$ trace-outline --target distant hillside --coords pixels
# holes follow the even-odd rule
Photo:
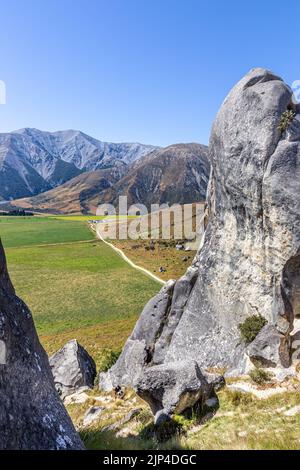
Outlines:
[[[149,208],[151,204],[174,203],[189,203],[205,200],[207,186],[209,177],[210,167],[208,159],[208,147],[198,144],[176,144],[163,149],[159,149],[151,153],[130,167],[130,171],[115,185],[110,188],[101,195],[101,202],[116,204],[120,195],[127,195],[129,204],[140,203],[144,204]]]
[[[84,173],[58,187],[34,197],[21,199],[12,202],[12,205],[26,209],[30,208],[37,211],[55,213],[81,213],[96,212],[98,199],[99,195],[113,184],[117,182],[126,170],[126,164],[120,164],[112,168],[92,171]]]
[[[142,203],[149,207],[153,203],[190,203],[196,201],[201,201],[205,199],[210,167],[208,160],[208,151],[206,146],[198,144],[176,144],[163,149],[156,150],[129,166],[119,162],[114,168],[98,170],[82,174],[60,186],[37,196],[13,201],[13,205],[27,209],[60,213],[81,212],[88,212],[95,213],[97,206],[102,203],[118,204],[118,196],[127,195],[129,204]]]
[[[0,199],[8,200],[35,195],[62,184],[84,172],[88,171],[114,167],[117,163],[121,162],[128,165],[157,148],[157,147],[135,143],[112,143],[102,142],[79,131],[70,130],[55,132],[45,132],[35,129],[26,128],[10,133],[0,133]]]

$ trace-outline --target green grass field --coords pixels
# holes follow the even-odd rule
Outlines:
[[[39,245],[72,242],[92,240],[94,237],[88,228],[86,224],[75,220],[62,220],[54,218],[44,217],[14,217],[10,216],[6,217],[0,216],[0,235],[5,247],[13,247]]]
[[[6,249],[9,271],[17,293],[28,305],[32,311],[37,329],[41,340],[48,353],[52,353],[70,339],[76,338],[85,346],[95,359],[99,363],[103,349],[108,348],[118,350],[122,347],[144,305],[150,297],[160,289],[159,284],[128,266],[122,259],[105,244],[95,239],[86,222],[70,220],[60,220],[48,217],[0,217],[0,235]]]

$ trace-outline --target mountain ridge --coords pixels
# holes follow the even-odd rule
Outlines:
[[[199,144],[194,143],[190,144],[175,144],[163,149],[158,149],[144,156],[130,165],[120,162],[113,168],[96,170],[84,173],[58,187],[34,197],[20,199],[12,202],[15,206],[38,211],[62,213],[74,212],[95,213],[99,204],[109,203],[118,206],[118,196],[127,196],[128,204],[144,204],[149,208],[151,204],[164,203],[172,204],[177,203],[190,203],[205,199],[210,167],[208,159],[208,150],[206,146]],[[176,177],[176,184],[170,184],[171,179]]]
[[[33,128],[24,128],[13,132],[0,134],[0,198],[7,200],[36,195],[51,189],[86,171],[113,167],[117,161],[128,165],[155,149],[155,146],[132,143],[118,143],[102,142],[78,130],[71,130],[51,132],[43,131]]]

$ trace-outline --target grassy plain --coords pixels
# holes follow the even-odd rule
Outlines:
[[[81,342],[99,363],[104,348],[119,350],[130,333],[139,314],[147,300],[159,290],[160,285],[146,276],[134,270],[106,245],[95,239],[86,222],[79,220],[62,220],[50,217],[0,217],[0,235],[6,249],[9,271],[17,293],[28,305],[32,311],[39,336],[47,352],[51,354],[70,339],[75,338]]]
[[[84,241],[92,240],[94,236],[88,229],[87,225],[83,223],[79,223],[75,220],[60,220],[55,218],[41,217],[0,216],[0,235],[4,245],[6,248],[11,247],[42,245],[60,243]]]

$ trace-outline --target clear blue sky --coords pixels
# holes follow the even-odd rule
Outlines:
[[[28,126],[46,130],[79,129],[102,140],[115,141],[135,141],[163,145],[180,142],[196,142],[207,143],[212,121],[224,97],[237,80],[252,67],[261,66],[269,68],[280,75],[290,84],[300,78],[299,55],[299,2],[250,1],[145,0],[0,0],[1,12],[0,45],[0,79],[7,83],[7,105],[0,105],[0,133]]]

